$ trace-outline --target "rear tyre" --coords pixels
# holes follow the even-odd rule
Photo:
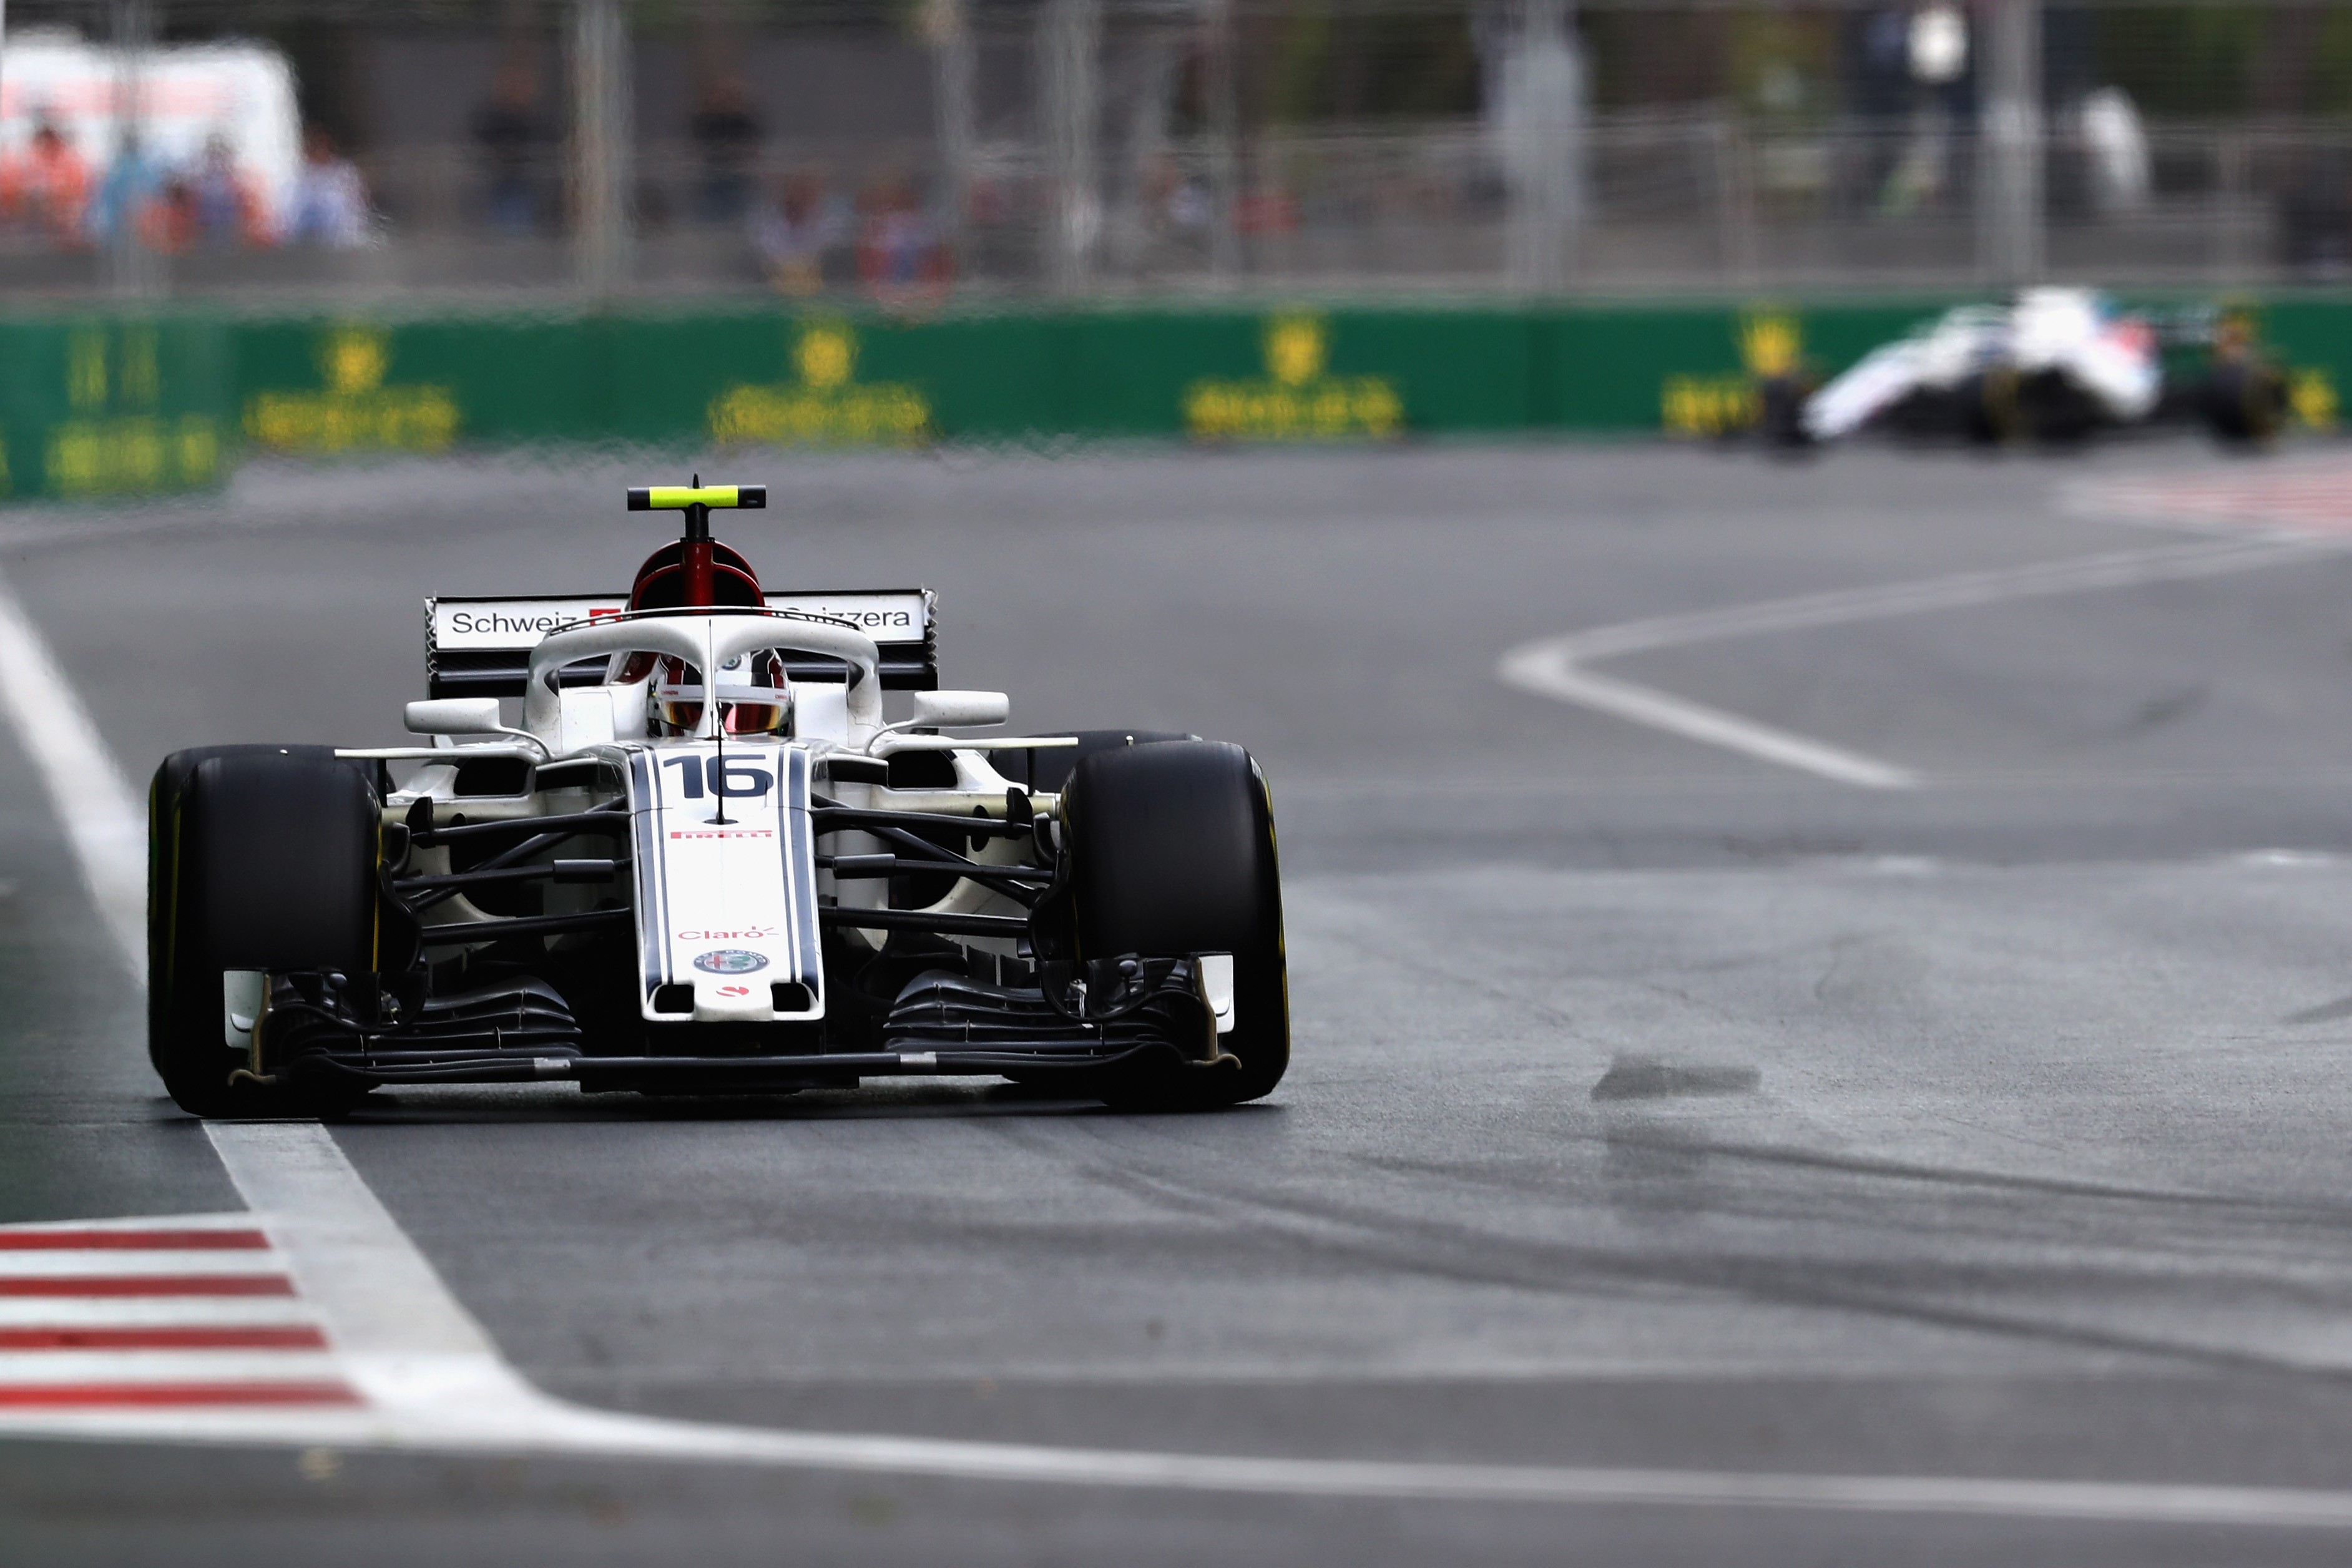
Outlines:
[[[247,1060],[226,1039],[223,984],[226,972],[369,973],[376,965],[379,805],[364,774],[324,748],[237,746],[176,753],[160,767],[151,788],[150,972],[150,1054],[169,1094],[185,1111],[205,1117],[312,1113],[335,1107],[304,1104],[230,1075]]]
[[[2216,364],[2202,388],[2205,417],[2215,437],[2226,445],[2240,447],[2264,447],[2275,439],[2284,424],[2288,399],[2284,379],[2273,366],[2257,363],[2237,362]]]
[[[1804,452],[1814,444],[1803,420],[1804,409],[1813,388],[1800,376],[1783,374],[1761,378],[1758,386],[1758,433],[1769,447],[1788,454]]]
[[[2022,424],[2034,441],[2046,448],[2064,450],[2081,447],[2103,419],[2100,409],[2088,393],[2066,376],[2056,372],[2042,372],[2022,379],[2018,385],[2018,403]]]
[[[2018,380],[2012,371],[1998,367],[1973,374],[1961,384],[1959,394],[1963,435],[1971,444],[1984,448],[2000,446],[2013,438],[2021,419]]]
[[[1104,1079],[1099,1097],[1121,1109],[1161,1110],[1215,1108],[1262,1098],[1278,1084],[1290,1060],[1286,975],[1276,839],[1267,790],[1253,761],[1240,746],[1188,739],[1102,750],[1077,763],[1064,801],[1074,930],[1079,958],[1178,957],[1202,952],[1231,952],[1234,966],[1234,1026],[1219,1042],[1239,1066],[1196,1067],[1157,1057]]]

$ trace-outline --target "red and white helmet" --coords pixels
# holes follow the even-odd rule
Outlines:
[[[781,657],[771,648],[737,656],[720,668],[716,688],[724,733],[747,735],[789,733],[794,697]],[[656,733],[673,736],[692,734],[700,728],[710,695],[698,670],[678,657],[662,656],[654,660],[649,701],[649,721]]]

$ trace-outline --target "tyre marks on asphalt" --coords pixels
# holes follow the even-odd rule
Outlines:
[[[124,1413],[352,1408],[362,1401],[341,1367],[320,1315],[297,1287],[287,1259],[247,1214],[0,1226],[0,1433],[37,1414],[51,1430],[59,1417]]]

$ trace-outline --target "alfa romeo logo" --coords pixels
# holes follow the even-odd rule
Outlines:
[[[751,973],[766,967],[770,960],[761,953],[745,950],[721,949],[699,954],[692,960],[694,967],[704,972],[718,974],[737,974]]]

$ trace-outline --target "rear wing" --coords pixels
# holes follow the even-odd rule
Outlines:
[[[627,605],[627,595],[595,597],[428,598],[425,602],[427,690],[432,697],[521,696],[524,692],[530,652],[546,635],[562,627],[618,616]],[[769,607],[846,622],[874,639],[879,652],[882,684],[886,689],[937,689],[935,594],[926,589],[835,593],[776,593],[764,595]],[[840,679],[840,664],[816,655],[787,658],[788,672],[795,679]]]

